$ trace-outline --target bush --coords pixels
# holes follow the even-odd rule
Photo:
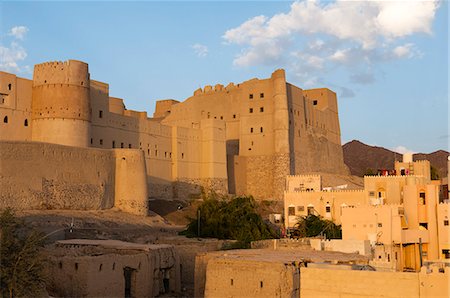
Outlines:
[[[333,223],[332,221],[323,219],[319,216],[314,215],[310,215],[301,217],[295,226],[293,234],[298,237],[315,237],[321,235],[325,236],[328,239],[342,239],[342,233],[341,226]]]
[[[203,200],[205,201],[198,207],[197,216],[200,215],[200,220],[197,218],[189,218],[190,222],[187,226],[186,230],[180,233],[189,237],[208,237],[222,239],[233,239],[238,241],[236,247],[249,247],[250,242],[263,239],[275,238],[275,234],[256,211],[257,204],[252,197],[236,197],[229,201],[213,195]],[[200,221],[200,230],[197,226]]]
[[[0,214],[0,227],[1,231],[0,250],[0,266],[1,284],[0,291],[1,297],[34,297],[44,289],[44,277],[43,273],[44,265],[43,259],[40,257],[39,250],[43,245],[43,235],[35,231],[31,231],[25,227],[24,223],[15,217],[13,210],[8,208]]]

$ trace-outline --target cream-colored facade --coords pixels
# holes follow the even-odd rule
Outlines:
[[[402,169],[406,167],[421,175],[376,176],[364,176],[364,190],[322,191],[298,191],[294,188],[288,187],[285,193],[285,226],[289,229],[293,228],[298,221],[299,217],[311,214],[319,215],[342,225],[343,240],[370,240],[374,251],[373,265],[390,269],[405,270],[409,269],[418,271],[424,261],[449,258],[449,213],[448,202],[439,202],[439,183],[430,180],[430,165],[428,161],[404,162],[396,163],[397,173],[405,173]],[[287,177],[287,187],[292,184],[291,180],[298,184],[301,177]],[[303,181],[309,181],[312,177],[304,176]]]
[[[149,118],[146,112],[127,110],[122,99],[109,96],[108,84],[91,79],[87,63],[71,60],[64,62],[49,62],[36,65],[32,80],[25,79],[0,71],[0,141],[46,142],[74,147],[90,147],[106,149],[140,149],[144,154],[149,197],[185,198],[205,187],[223,193],[246,194],[265,199],[282,199],[286,175],[313,172],[348,173],[343,161],[336,94],[328,89],[303,90],[286,82],[284,70],[276,70],[269,79],[254,79],[238,84],[207,86],[194,92],[186,101],[162,100],[157,102],[153,118]]]

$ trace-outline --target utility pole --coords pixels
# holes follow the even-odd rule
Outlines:
[[[200,217],[201,213],[199,208],[197,214],[197,219],[198,223],[197,224],[198,228],[198,232],[197,234],[199,238],[200,236],[200,221],[201,223]]]

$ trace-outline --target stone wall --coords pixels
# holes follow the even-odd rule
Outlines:
[[[307,268],[301,268],[301,289],[300,293],[301,297],[314,297],[323,296],[325,292],[327,297],[341,297],[344,295],[350,297],[411,297],[449,297],[449,289],[448,282],[450,275],[448,267],[445,268],[445,272],[441,272],[423,267],[421,273],[385,272],[348,270]]]
[[[52,144],[41,143],[13,142],[1,141],[0,146],[0,204],[1,208],[10,207],[21,209],[105,209],[114,207],[114,181],[115,169],[114,152],[109,150],[94,149],[70,147]]]

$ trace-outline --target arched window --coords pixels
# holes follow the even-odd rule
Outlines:
[[[29,120],[25,119],[24,124],[25,127],[29,126],[28,125],[28,121]]]
[[[8,116],[5,116],[4,119],[4,123],[8,123]]]

